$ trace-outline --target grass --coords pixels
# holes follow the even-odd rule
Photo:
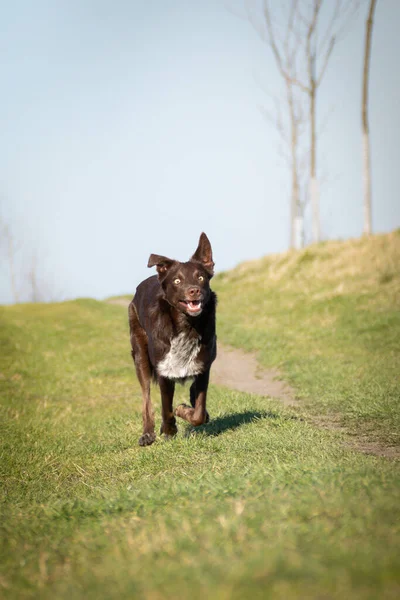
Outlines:
[[[396,444],[397,408],[398,323],[395,300],[399,282],[393,257],[399,241],[393,234],[366,241],[324,245],[240,266],[238,271],[217,276],[215,287],[219,295],[219,335],[224,341],[258,351],[263,364],[279,366],[295,386],[305,408],[290,410],[268,399],[213,387],[210,394],[211,423],[196,430],[181,422],[178,438],[143,449],[136,444],[140,433],[140,395],[130,358],[126,312],[120,307],[87,299],[51,305],[23,305],[1,308],[1,367],[0,464],[2,484],[0,534],[0,596],[7,598],[157,598],[357,598],[395,598],[400,594],[399,462],[354,451],[343,445],[343,434],[313,426],[308,415],[334,414],[355,432],[357,419],[364,434],[384,445]],[[379,248],[384,252],[381,271],[368,266]],[[348,274],[345,257],[349,251],[355,274]],[[188,394],[187,388],[178,389],[178,402]],[[154,390],[155,407],[159,424],[159,401]]]

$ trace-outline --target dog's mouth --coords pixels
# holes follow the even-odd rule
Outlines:
[[[202,310],[202,302],[199,300],[182,300],[184,301],[180,301],[180,303],[186,310],[189,314],[194,315],[199,315]]]

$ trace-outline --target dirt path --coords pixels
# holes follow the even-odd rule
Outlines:
[[[292,406],[296,404],[293,391],[288,384],[279,379],[279,373],[275,370],[269,370],[261,368],[254,355],[245,352],[241,350],[225,346],[218,343],[218,349],[217,358],[212,367],[211,372],[211,382],[234,390],[266,396],[278,399],[287,406]],[[127,307],[128,303],[125,299],[119,298],[108,300],[109,303]]]
[[[212,367],[211,374],[211,381],[216,384],[247,393],[252,393],[264,396],[269,396],[278,399],[286,405],[292,406],[296,404],[294,396],[294,392],[291,387],[280,379],[278,371],[270,369],[263,369],[257,361],[254,355],[250,354],[238,349],[224,346],[218,343],[218,349],[217,358]]]

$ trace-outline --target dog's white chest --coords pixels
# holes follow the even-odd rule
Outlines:
[[[157,367],[158,373],[162,376],[169,378],[178,379],[188,377],[192,377],[202,372],[202,363],[197,359],[200,349],[200,340],[189,338],[185,333],[181,333],[171,340],[171,346],[170,350]]]

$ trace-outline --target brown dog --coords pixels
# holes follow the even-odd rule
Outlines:
[[[162,423],[160,432],[168,437],[177,434],[175,414],[196,426],[208,422],[209,418],[206,408],[206,398],[211,364],[216,359],[216,341],[215,326],[216,296],[209,287],[209,282],[214,273],[214,265],[211,246],[207,236],[202,232],[196,251],[188,262],[182,263],[163,256],[151,254],[147,267],[156,266],[158,274],[143,281],[137,288],[135,296],[129,306],[130,337],[136,372],[142,389],[143,405],[143,433],[139,440],[141,446],[151,445],[156,440],[154,417],[151,404],[150,385],[152,376],[160,386],[162,405]],[[194,380],[190,388],[190,406],[182,403],[173,412],[173,401],[175,382],[183,382],[189,378]]]

